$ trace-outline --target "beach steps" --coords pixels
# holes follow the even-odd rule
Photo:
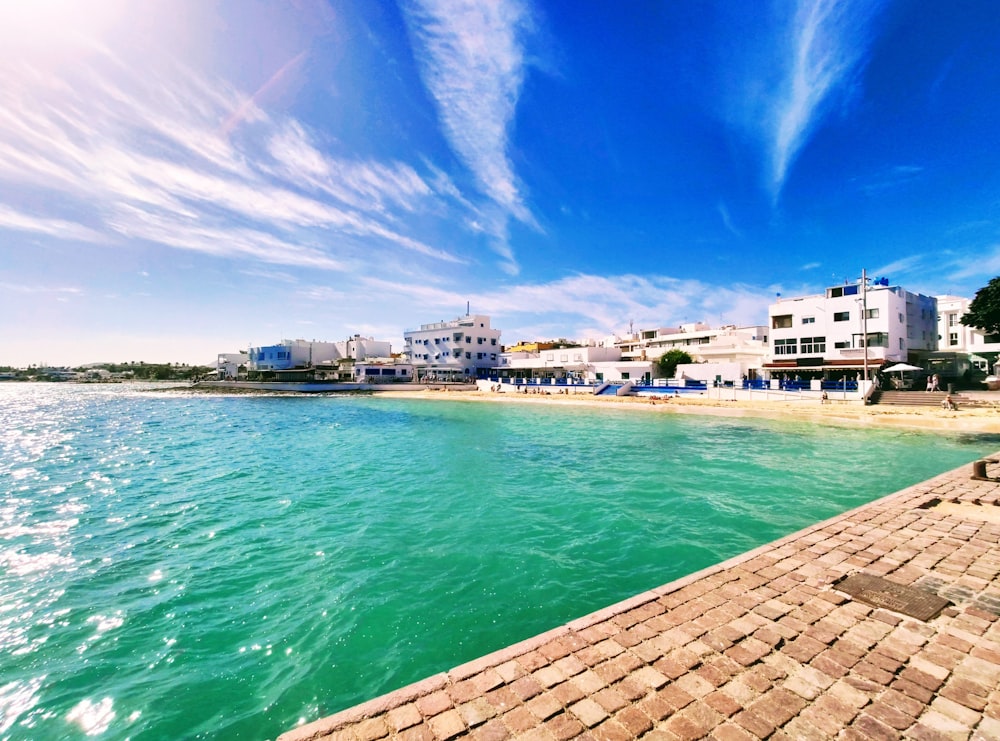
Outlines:
[[[933,407],[940,407],[948,392],[942,391],[938,392],[916,391],[882,391],[873,403],[884,406]],[[956,393],[951,395],[957,405],[974,405],[973,400]]]

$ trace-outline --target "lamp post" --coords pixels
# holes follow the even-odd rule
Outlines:
[[[861,277],[862,289],[862,326],[864,353],[863,362],[864,375],[863,378],[866,386],[869,378],[869,366],[867,322],[868,315],[867,312],[867,281],[866,270],[863,268]]]

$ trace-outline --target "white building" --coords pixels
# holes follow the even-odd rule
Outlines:
[[[739,327],[732,325],[713,328],[703,323],[689,323],[674,327],[641,330],[627,338],[619,340],[615,343],[622,351],[622,359],[655,361],[670,350],[681,350],[687,353],[695,363],[708,364],[713,367],[700,369],[703,373],[690,376],[702,380],[718,380],[734,382],[746,378],[752,380],[759,376],[769,354],[768,339],[768,328],[762,325]]]
[[[910,292],[898,286],[890,286],[887,279],[876,279],[865,291],[860,282],[830,287],[822,294],[792,298],[780,298],[768,308],[771,354],[764,367],[774,376],[826,377],[832,379],[862,377],[867,365],[869,377],[885,363],[906,362],[918,365],[937,349],[937,307],[935,298]]]
[[[216,366],[217,374],[219,379],[237,379],[239,374],[239,368],[247,365],[249,358],[248,353],[239,352],[235,353],[220,353],[217,358]]]
[[[589,345],[546,349],[539,352],[514,352],[502,354],[500,365],[492,371],[492,377],[505,383],[529,382],[555,385],[578,384],[612,383],[649,381],[653,374],[653,361],[625,359],[618,347]]]
[[[500,339],[501,331],[490,326],[489,316],[468,314],[453,320],[421,325],[419,329],[412,329],[404,332],[404,354],[412,365],[417,380],[464,380],[487,376],[490,369],[498,364],[501,350]]]
[[[370,357],[380,357],[392,355],[390,343],[386,341],[380,341],[356,335],[346,340],[337,342],[307,341],[302,339],[284,340],[276,345],[249,348],[247,365],[249,370],[258,371],[284,371],[312,369],[322,364],[334,364],[339,361],[349,359],[357,361]]]
[[[960,320],[968,311],[971,300],[961,297],[947,295],[936,297],[938,309],[938,354],[953,353],[966,356],[971,365],[984,372],[992,372],[989,358],[983,356],[988,353],[1000,353],[1000,337],[986,334],[979,329],[963,325]]]

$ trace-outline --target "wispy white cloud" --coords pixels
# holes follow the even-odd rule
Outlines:
[[[817,268],[821,267],[822,264],[818,262],[811,262],[803,265],[800,269],[803,270],[813,270]]]
[[[927,261],[925,256],[920,254],[915,254],[902,257],[868,271],[869,277],[882,276],[904,276],[916,273],[921,272]]]
[[[0,290],[7,292],[21,294],[46,294],[58,296],[76,296],[83,295],[84,291],[81,288],[68,286],[51,286],[31,284],[0,282]]]
[[[463,312],[466,301],[470,301],[473,311],[492,315],[495,326],[519,336],[530,331],[541,337],[597,338],[625,331],[631,321],[638,327],[672,326],[691,321],[705,321],[713,324],[754,324],[764,321],[773,290],[757,286],[717,286],[694,280],[681,280],[664,276],[619,275],[615,276],[577,275],[550,282],[504,286],[495,290],[463,294],[447,289],[415,283],[369,282],[370,286],[407,302],[421,305],[431,314],[437,310],[443,320]]]
[[[90,49],[74,69],[55,69],[0,55],[0,73],[7,82],[0,88],[0,183],[45,194],[46,214],[36,215],[7,206],[0,209],[0,229],[27,231],[68,240],[117,243],[125,238],[140,239],[170,247],[275,264],[342,270],[351,257],[378,249],[383,264],[410,252],[432,261],[464,262],[458,255],[428,244],[411,232],[408,217],[438,213],[442,196],[409,164],[339,158],[319,151],[301,124],[293,120],[274,121],[237,90],[176,65],[143,67],[142,74],[104,48]],[[239,110],[237,130],[227,131],[222,123],[230,119]],[[86,213],[86,223],[76,223],[67,213]]]
[[[533,22],[526,7],[520,0],[500,0],[484,3],[467,0],[413,0],[406,5],[408,23],[415,45],[424,83],[437,105],[444,132],[454,151],[472,173],[481,191],[500,207],[505,215],[530,224],[536,223],[526,204],[509,155],[511,129],[526,70],[526,58],[523,41]],[[518,270],[506,240],[506,219],[496,219],[490,227],[510,273]]]
[[[88,242],[99,242],[102,238],[98,232],[77,223],[63,220],[29,215],[0,204],[0,229],[8,229],[35,233]]]
[[[734,236],[742,240],[743,236],[740,230],[736,228],[733,222],[729,210],[724,203],[718,203],[717,208],[725,228]]]
[[[751,124],[760,127],[768,156],[768,185],[774,199],[779,196],[790,168],[837,94],[849,89],[854,74],[865,62],[871,35],[871,22],[881,6],[877,0],[799,0],[792,6],[783,3],[780,8],[794,7],[794,11],[783,20],[784,29],[767,55],[757,59],[750,74],[758,76],[750,88],[760,96],[745,107]]]
[[[898,165],[880,171],[860,180],[859,186],[861,190],[870,195],[893,189],[911,182],[923,175],[924,167],[913,165]]]

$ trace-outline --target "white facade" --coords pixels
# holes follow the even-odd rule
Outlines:
[[[219,379],[236,379],[238,375],[239,366],[244,366],[248,363],[249,357],[247,353],[237,352],[239,353],[220,353],[217,358],[216,367]]]
[[[621,349],[611,346],[576,346],[572,347],[547,349],[537,353],[519,352],[502,354],[500,366],[494,370],[494,375],[502,381],[531,380],[561,384],[568,383],[593,384],[603,382],[644,381],[652,378],[653,365],[651,361],[630,360],[622,357]]]
[[[356,335],[346,340],[337,342],[306,341],[302,339],[284,340],[276,345],[249,348],[248,369],[259,371],[279,371],[311,368],[321,364],[330,364],[345,359],[362,360],[369,357],[391,356],[390,343]]]
[[[501,351],[500,339],[501,331],[490,326],[489,316],[468,314],[453,320],[421,325],[419,329],[404,331],[404,354],[412,365],[417,380],[448,380],[474,378],[487,375],[489,369],[498,365]]]
[[[771,356],[765,366],[770,372],[822,371],[827,372],[848,371],[853,376],[866,365],[866,343],[867,347],[867,364],[870,373],[889,362],[916,362],[937,349],[937,308],[935,298],[909,292],[898,286],[889,286],[887,280],[881,280],[865,289],[857,283],[830,287],[823,294],[779,300],[768,308]]]
[[[714,328],[702,323],[690,323],[676,327],[641,330],[630,337],[615,342],[621,349],[623,358],[637,360],[657,360],[668,351],[676,349],[688,353],[694,362],[719,364],[719,372],[715,372],[713,376],[721,374],[725,376],[724,380],[739,381],[743,377],[756,378],[769,356],[768,327],[761,325],[742,327],[731,325]]]
[[[995,337],[986,335],[982,330],[961,324],[961,318],[967,313],[971,300],[963,297],[946,295],[937,297],[938,315],[938,350],[942,352],[951,352],[968,355],[971,363],[982,371],[991,372],[988,360],[981,355],[984,353],[1000,353],[1000,344]]]

